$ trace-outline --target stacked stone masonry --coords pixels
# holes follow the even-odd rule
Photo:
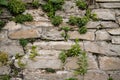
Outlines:
[[[46,13],[42,11],[41,6],[37,9],[29,9],[24,12],[25,13],[23,14],[28,13],[32,15],[34,19],[32,22],[25,22],[22,24],[16,23],[12,21],[8,21],[8,22],[0,33],[0,51],[2,51],[7,52],[10,57],[16,55],[16,53],[20,53],[21,55],[25,54],[25,55],[22,59],[22,63],[27,63],[24,70],[23,71],[24,80],[64,80],[71,77],[75,77],[79,80],[108,80],[110,76],[111,77],[115,80],[120,80],[120,0],[96,0],[94,4],[89,7],[92,9],[92,13],[96,13],[99,20],[97,21],[89,21],[86,26],[88,30],[86,34],[80,34],[76,31],[79,29],[75,26],[73,26],[66,24],[66,23],[71,15],[73,16],[77,16],[81,17],[85,14],[85,10],[80,10],[75,4],[75,0],[65,0],[65,4],[63,6],[64,11],[57,11],[55,15],[59,15],[63,17],[63,22],[60,26],[56,27],[52,25]],[[77,63],[78,59],[75,57],[68,57],[64,65],[59,58],[59,54],[60,54],[62,50],[67,50],[71,48],[71,45],[75,44],[74,40],[77,38],[80,40],[79,43],[83,51],[84,49],[87,53],[88,65],[88,70],[86,74],[84,76],[80,75],[74,75],[74,69],[78,68],[79,67]],[[26,55],[24,50],[20,45],[18,40],[22,38],[32,38],[36,39],[34,43],[33,44],[29,43],[26,47]],[[64,31],[60,31],[59,28],[63,26],[69,26],[74,29],[68,32],[69,36],[70,36],[68,42],[64,41],[64,39],[61,34]],[[40,56],[36,56],[35,61],[30,60],[29,57],[30,52],[32,46],[37,46],[37,51]],[[0,75],[9,74],[10,72],[10,67],[6,66],[2,66],[1,68],[0,66]],[[54,73],[46,73],[44,69],[46,68],[51,68],[56,70],[56,72]],[[23,80],[19,77],[15,78],[14,77],[10,79],[13,80]],[[22,0],[27,3],[31,3],[33,1],[31,0]],[[1,17],[0,18],[6,18],[12,15],[8,14],[9,15],[5,15]],[[18,60],[15,60],[15,64],[18,68],[19,67],[17,63]],[[40,3],[44,4],[44,0],[39,0]]]

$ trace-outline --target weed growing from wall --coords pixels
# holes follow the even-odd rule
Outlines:
[[[64,79],[67,80],[79,80],[76,78],[70,77],[72,78]]]

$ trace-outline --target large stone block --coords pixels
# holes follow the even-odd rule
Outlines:
[[[115,44],[120,44],[120,36],[113,36],[112,39],[112,43]]]
[[[109,34],[114,35],[115,35],[119,36],[120,34],[120,28],[115,28],[117,29],[111,29],[107,30]]]
[[[115,17],[115,13],[112,11],[108,9],[94,9],[92,12],[96,14],[97,14],[98,19],[105,20],[116,20]]]
[[[100,31],[96,31],[96,40],[111,40],[111,36],[108,34],[109,33],[104,30],[98,30]]]
[[[37,46],[39,49],[50,49],[54,50],[52,49],[57,50],[66,50],[72,48],[70,47],[76,43],[69,41],[68,42],[60,41],[56,42],[50,41],[48,42],[35,42],[33,45]],[[80,45],[83,50],[83,43],[81,42],[79,42]],[[30,44],[30,46],[31,46],[31,45]],[[29,47],[29,46],[28,45],[28,47]]]
[[[117,23],[110,21],[102,21],[101,24],[101,28],[119,28],[119,25]]]
[[[116,57],[109,57],[105,56],[103,57],[99,57],[99,61],[100,69],[105,70],[119,70],[120,68],[120,59]]]
[[[95,39],[95,35],[94,32],[96,31],[92,30],[94,31],[89,31],[85,34],[81,34],[77,31],[73,31],[69,32],[68,33],[70,37],[70,39],[74,39],[78,38],[76,39],[89,40],[94,40]]]
[[[104,72],[102,71],[90,70],[85,74],[84,79],[85,80],[108,80],[108,75]]]
[[[115,8],[119,9],[120,7],[120,3],[100,3],[100,6],[103,8]]]
[[[29,30],[21,30],[14,32],[8,34],[10,35],[8,35],[10,39],[15,39],[28,38],[39,38],[40,36],[39,32],[37,32],[39,31],[35,29],[31,29]]]
[[[100,22],[96,21],[97,22],[89,21],[86,26],[88,28],[92,29],[96,28],[94,29],[98,28],[98,27],[100,24]]]

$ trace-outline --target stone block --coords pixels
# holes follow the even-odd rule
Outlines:
[[[112,11],[108,9],[95,9],[91,12],[97,14],[97,18],[103,20],[115,20],[115,13]]]
[[[84,79],[85,80],[108,80],[108,75],[104,72],[102,71],[90,70],[85,74]]]
[[[96,40],[111,40],[111,35],[110,37],[109,33],[104,30],[98,30],[100,31],[96,31]]]
[[[113,36],[112,39],[112,43],[115,44],[120,44],[120,36]]]
[[[117,29],[111,29],[107,30],[109,34],[114,35],[115,35],[119,36],[120,34],[120,28],[115,28]]]
[[[105,70],[119,70],[120,68],[120,59],[116,57],[109,57],[105,56],[103,57],[99,57],[99,59],[100,69]]]
[[[15,39],[28,38],[39,38],[40,36],[39,32],[35,29],[31,29],[29,30],[21,30],[14,32],[8,34],[10,35],[8,35],[10,39]]]
[[[115,8],[119,9],[120,7],[120,3],[100,3],[100,7],[105,8]]]

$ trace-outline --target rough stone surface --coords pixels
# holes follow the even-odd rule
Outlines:
[[[77,57],[70,57],[72,58],[67,58],[66,62],[64,63],[66,63],[64,67],[66,71],[67,70],[75,69],[79,68],[79,67],[78,63],[77,65],[78,59]]]
[[[29,30],[20,30],[15,32],[9,33],[9,38],[14,39],[29,38],[35,38],[40,37],[40,36],[37,30],[33,29]]]
[[[54,30],[56,29],[52,29],[48,31],[44,34],[43,33],[41,37],[42,39],[53,40],[64,40],[64,39],[61,34],[63,33],[60,31]]]
[[[98,15],[97,16],[97,17],[102,20],[115,20],[115,13],[114,12],[109,10],[110,9],[94,9],[92,12]]]
[[[120,74],[120,71],[117,71],[113,73],[112,72],[111,77],[115,80],[120,80],[120,76],[119,78]]]
[[[33,45],[37,46],[39,49],[50,49],[54,50],[52,49],[57,50],[66,50],[71,48],[71,44],[72,45],[76,43],[70,41],[66,42],[62,41],[58,42],[49,41],[51,42],[35,42]],[[78,43],[80,44],[81,48],[83,48],[83,46],[82,42]]]
[[[16,23],[12,21],[8,22],[4,28],[5,29],[10,30],[8,31],[15,30],[21,29],[21,25]]]
[[[9,74],[10,70],[11,69],[7,66],[0,66],[0,75]]]
[[[90,53],[88,53],[88,70],[97,70],[98,69],[97,60],[96,62],[96,57],[94,56]]]
[[[95,21],[97,22],[95,22],[91,21],[87,23],[86,27],[92,29],[93,29],[96,28],[94,29],[98,28],[99,24],[100,26],[100,22]]]
[[[29,59],[29,55],[28,57],[24,57],[22,60],[22,62],[26,63],[26,64],[25,68],[28,69],[33,69],[46,68],[59,69],[63,68],[62,67],[62,65],[61,60],[60,60],[56,58],[52,57],[48,56],[50,57],[46,57],[36,56],[34,59],[34,60]],[[17,59],[15,65],[19,67],[17,63]],[[55,64],[55,65],[54,66],[54,64]],[[34,65],[34,66],[33,67],[33,65]]]
[[[117,18],[119,25],[120,23],[120,17]]]
[[[100,30],[96,32],[96,40],[111,40],[111,36],[108,34],[109,33],[104,30]]]
[[[109,34],[110,33],[112,35],[118,35],[119,37],[120,33],[120,28],[115,28],[117,29],[113,29],[107,30]]]
[[[120,68],[120,59],[116,57],[109,57],[103,56],[105,57],[99,57],[100,68],[103,70],[119,70]]]
[[[15,55],[17,53],[24,54],[23,48],[19,45],[18,45],[15,43],[8,43],[0,46],[0,51],[4,51],[5,52],[9,54],[7,55]]]
[[[4,30],[0,32],[0,44],[2,41],[6,41],[8,38],[7,37],[7,33],[9,33],[5,30]]]
[[[115,44],[120,44],[120,36],[116,36],[112,37],[112,43]]]
[[[100,28],[119,28],[119,25],[117,23],[109,21],[108,22],[102,21],[101,24],[102,27]]]
[[[33,28],[38,27],[52,27],[53,25],[49,22],[38,21],[34,21],[32,22],[25,22],[24,24],[27,26],[32,26]]]
[[[94,32],[96,31],[89,31],[85,34],[81,34],[77,31],[71,31],[73,32],[68,32],[68,33],[70,37],[70,39],[76,39],[76,38],[84,40],[94,40],[95,38]]]
[[[101,71],[91,71],[91,70],[87,72],[84,77],[84,80],[108,80],[108,76],[105,72]]]
[[[100,3],[100,6],[103,8],[115,8],[119,9],[120,7],[120,3]]]

